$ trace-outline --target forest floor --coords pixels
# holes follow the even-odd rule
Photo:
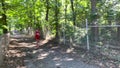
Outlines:
[[[0,67],[1,68],[120,68],[119,65],[119,63],[111,59],[100,59],[104,56],[100,55],[96,55],[86,51],[85,49],[79,48],[69,48],[69,46],[68,45],[58,44],[55,43],[55,40],[48,39],[42,40],[40,42],[40,47],[36,49],[35,46],[35,41],[32,37],[22,36],[15,36],[17,37],[12,37],[8,49],[6,56],[4,61],[5,61],[2,67]]]

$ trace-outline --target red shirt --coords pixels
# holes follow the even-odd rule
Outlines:
[[[40,33],[41,32],[37,31],[35,33],[35,38],[36,40],[40,40]]]

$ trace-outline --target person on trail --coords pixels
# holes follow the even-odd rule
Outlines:
[[[37,49],[39,46],[40,36],[40,32],[41,31],[37,30],[36,29],[35,34],[36,45]]]

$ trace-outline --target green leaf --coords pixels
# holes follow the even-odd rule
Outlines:
[[[2,25],[2,28],[8,29],[8,26],[4,25]]]
[[[87,7],[88,5],[87,6],[87,1],[80,1],[80,3],[82,6]]]

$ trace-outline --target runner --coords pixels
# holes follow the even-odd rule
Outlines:
[[[36,29],[35,34],[36,45],[37,49],[39,46],[40,36],[40,32],[41,31],[37,30]]]

